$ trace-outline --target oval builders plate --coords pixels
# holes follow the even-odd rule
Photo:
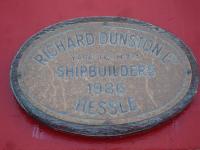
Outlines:
[[[197,65],[191,52],[187,46],[173,35],[160,28],[150,24],[136,20],[126,18],[114,17],[97,17],[93,18],[84,18],[71,20],[59,23],[46,28],[34,35],[21,47],[14,60],[11,67],[11,86],[19,104],[30,114],[54,129],[69,132],[92,136],[112,136],[126,134],[136,132],[150,128],[168,119],[184,109],[187,104],[191,101],[191,97],[196,93],[199,79],[198,74]]]

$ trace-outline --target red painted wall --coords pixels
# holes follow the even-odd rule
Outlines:
[[[193,101],[185,111],[173,119],[149,131],[135,135],[124,137],[105,139],[100,139],[90,138],[74,135],[56,132],[28,116],[17,104],[9,85],[9,72],[11,61],[21,44],[30,36],[42,28],[51,24],[64,20],[78,17],[91,16],[124,16],[139,19],[159,26],[175,34],[187,43],[192,48],[199,64],[200,60],[200,0],[71,0],[0,0],[0,150],[77,150],[81,149],[86,150],[137,150],[150,149],[154,150],[161,149],[175,149],[200,150],[200,91],[193,99]]]

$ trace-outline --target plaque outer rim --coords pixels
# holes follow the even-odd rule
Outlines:
[[[198,66],[190,48],[181,40],[171,33],[157,26],[138,20],[125,17],[116,17],[106,16],[104,17],[94,17],[78,18],[57,23],[42,29],[42,30],[30,37],[21,47],[14,58],[11,65],[10,72],[10,84],[13,92],[18,102],[25,111],[30,115],[40,121],[56,130],[89,136],[115,136],[128,134],[149,129],[163,122],[164,122],[178,114],[192,101],[192,97],[197,93],[197,91],[199,80],[199,75]],[[33,41],[38,39],[42,35],[48,32],[51,32],[57,29],[67,25],[79,23],[85,23],[87,22],[123,22],[131,24],[135,24],[143,26],[168,38],[175,42],[185,53],[190,63],[192,71],[192,78],[191,82],[190,87],[183,99],[178,102],[175,106],[169,110],[151,118],[137,122],[132,122],[124,124],[100,125],[93,125],[79,124],[58,119],[45,113],[34,106],[28,100],[23,93],[18,83],[18,79],[21,76],[17,74],[18,65],[21,57],[26,49]]]

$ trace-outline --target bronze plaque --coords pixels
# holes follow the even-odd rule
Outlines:
[[[53,25],[42,30],[33,36],[21,47],[14,60],[11,67],[11,86],[18,102],[29,114],[57,130],[92,136],[112,136],[133,133],[150,128],[168,119],[183,110],[187,104],[191,101],[192,96],[196,93],[199,79],[198,74],[197,65],[188,47],[180,40],[173,35],[158,27],[141,21],[126,18],[116,17],[95,17],[93,18],[85,18],[70,20]]]

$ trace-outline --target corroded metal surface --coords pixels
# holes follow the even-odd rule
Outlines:
[[[20,105],[30,114],[50,126],[58,130],[94,136],[112,136],[126,134],[135,132],[150,128],[166,120],[181,111],[191,100],[191,98],[196,92],[198,84],[198,72],[196,63],[190,51],[185,44],[174,36],[160,28],[143,22],[131,19],[115,17],[98,17],[94,18],[85,18],[72,20],[60,23],[46,28],[41,31],[29,39],[21,48],[17,54],[12,64],[11,71],[11,86]]]

